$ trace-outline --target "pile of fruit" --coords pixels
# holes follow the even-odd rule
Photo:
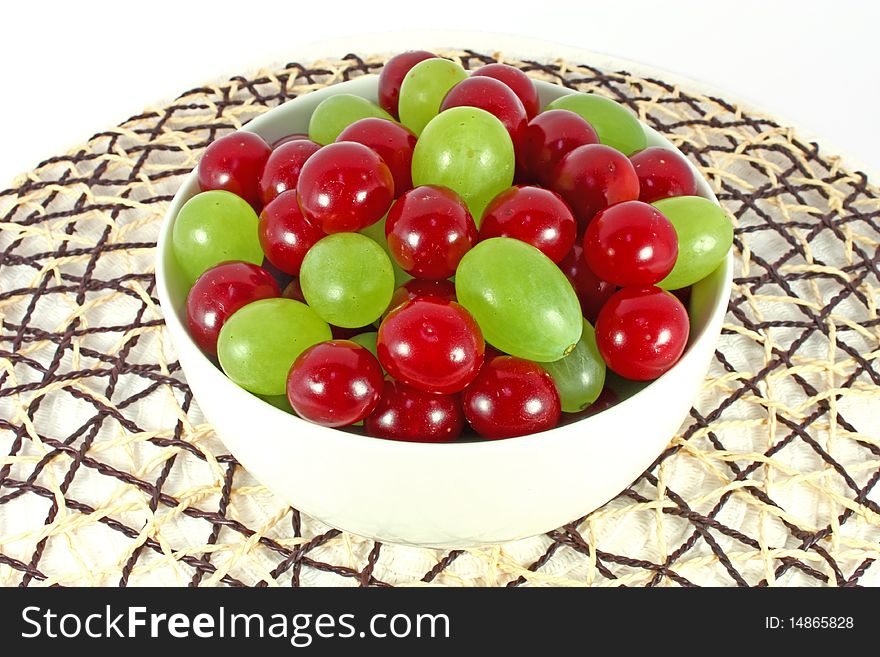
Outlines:
[[[693,170],[677,152],[648,146],[641,124],[624,108],[608,98],[582,93],[561,96],[541,111],[535,84],[520,69],[495,63],[469,74],[457,63],[426,52],[407,52],[390,59],[378,79],[379,103],[345,93],[328,96],[312,113],[307,134],[292,134],[270,145],[256,134],[238,131],[210,143],[198,166],[199,192],[183,205],[173,227],[172,248],[189,290],[186,309],[192,337],[234,383],[305,419],[331,428],[362,424],[367,435],[399,440],[441,442],[456,440],[468,424],[482,438],[503,438],[552,429],[565,413],[590,413],[602,393],[607,367],[624,380],[649,381],[675,365],[688,341],[687,289],[719,267],[732,242],[732,226],[720,207],[698,195]]]

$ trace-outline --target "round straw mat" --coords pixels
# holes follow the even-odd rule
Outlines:
[[[570,61],[508,61],[535,77],[621,101],[681,148],[704,173],[736,224],[734,291],[715,358],[688,419],[652,468],[604,507],[545,535],[485,549],[442,551],[381,544],[331,529],[283,504],[241,469],[219,441],[194,402],[164,329],[153,277],[155,242],[160,221],[176,188],[209,142],[283,101],[336,82],[381,70],[384,57],[348,55],[341,59],[299,64],[186,91],[168,106],[145,111],[24,175],[0,195],[0,579],[4,585],[393,585],[423,583],[450,585],[880,585],[880,423],[880,320],[876,309],[880,298],[880,192],[868,179],[771,118],[686,86]],[[471,69],[504,57],[464,50],[444,53]]]

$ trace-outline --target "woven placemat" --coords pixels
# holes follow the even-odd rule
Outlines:
[[[880,476],[880,320],[876,311],[880,293],[880,193],[866,178],[772,120],[716,97],[624,71],[601,71],[588,63],[509,61],[534,77],[620,100],[682,149],[705,174],[736,223],[734,292],[715,359],[689,418],[653,467],[605,507],[548,534],[492,548],[444,551],[385,545],[334,530],[286,506],[249,476],[225,450],[193,401],[164,329],[153,278],[155,241],[164,209],[208,142],[286,100],[324,86],[382,69],[383,58],[349,55],[340,60],[301,64],[188,91],[167,107],[150,110],[94,137],[80,148],[46,161],[0,194],[0,583],[7,585],[131,584],[232,585],[384,585],[428,582],[450,585],[586,584],[591,585],[880,585],[880,494],[876,485]],[[503,57],[459,50],[446,53],[471,69]]]

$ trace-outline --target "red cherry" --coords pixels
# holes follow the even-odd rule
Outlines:
[[[268,260],[281,271],[298,277],[303,259],[310,248],[325,235],[321,229],[315,226],[303,216],[298,205],[295,191],[291,190],[280,194],[264,208],[260,215],[258,229],[260,244]]]
[[[537,248],[553,261],[558,263],[569,253],[575,241],[577,225],[571,211],[559,195],[549,190],[532,186],[511,187],[496,196],[489,204],[484,211],[479,232],[480,241],[495,237],[508,237],[521,240]]]
[[[412,279],[395,289],[385,315],[392,310],[407,301],[420,297],[432,297],[452,301],[456,301],[455,283],[446,279],[436,280]]]
[[[349,141],[362,144],[374,150],[387,165],[393,176],[395,197],[412,188],[412,158],[417,138],[409,129],[398,123],[379,118],[366,118],[354,122],[342,131],[337,138],[336,142]]]
[[[559,267],[571,283],[579,300],[583,316],[594,325],[599,312],[606,301],[617,290],[616,286],[597,277],[589,267],[584,257],[581,245],[575,244],[567,256],[559,263]]]
[[[368,435],[381,438],[417,442],[452,442],[460,435],[464,422],[459,395],[433,394],[419,390],[400,381],[386,380],[378,406],[365,420],[365,428]]]
[[[444,279],[453,275],[462,257],[479,240],[476,226],[462,198],[449,188],[434,186],[421,186],[405,193],[393,205],[387,215],[385,230],[388,247],[392,256],[404,271],[417,278],[432,279]]]
[[[639,200],[648,203],[664,198],[679,196],[698,195],[696,178],[687,161],[676,152],[660,147],[648,147],[631,155],[630,159],[638,176],[640,188]]]
[[[189,291],[186,302],[187,322],[190,336],[203,351],[215,357],[217,352],[217,340],[221,329],[226,320],[235,312],[244,306],[256,300],[279,297],[279,287],[274,278],[264,269],[254,264],[240,261],[231,261],[219,264],[204,272]]]
[[[609,207],[597,213],[588,226],[583,240],[583,249],[587,264],[594,273],[602,279],[619,286],[650,286],[662,280],[673,270],[678,254],[678,238],[674,227],[662,213],[652,206],[640,201],[627,201]]]
[[[477,433],[484,438],[494,439],[518,436],[553,429],[561,418],[561,406],[558,392],[550,375],[539,364],[510,356],[499,356],[486,363],[474,381],[465,390],[462,396],[465,417]]]
[[[674,295],[657,287],[634,287],[620,289],[606,303],[600,312],[595,326],[598,349],[609,368],[621,376],[633,380],[650,380],[655,379],[671,368],[681,357],[689,337],[689,321],[686,309]]]
[[[281,295],[283,297],[306,303],[298,278],[295,278],[290,281],[284,289]]]
[[[282,137],[271,144],[271,148],[275,149],[286,143],[293,141],[304,140],[309,140],[307,133],[295,133]]]
[[[522,159],[526,172],[541,184],[549,186],[554,168],[563,156],[578,146],[599,143],[598,135],[590,124],[578,114],[567,110],[547,110],[531,120],[524,131],[522,145]]]
[[[529,120],[537,115],[540,110],[540,103],[535,83],[522,70],[506,64],[494,63],[482,67],[473,72],[472,76],[484,76],[496,79],[507,85],[516,95],[523,105]]]
[[[379,76],[378,85],[378,95],[379,105],[391,115],[398,119],[398,108],[400,89],[405,76],[415,65],[424,60],[437,57],[432,53],[425,51],[407,51],[393,57],[386,62]]]
[[[346,340],[331,340],[314,345],[303,352],[292,365],[287,381],[287,397],[293,409],[300,417],[323,426],[334,427],[346,426],[364,419],[376,408],[383,385],[383,374],[378,362],[367,349],[356,343]]]
[[[454,107],[464,106],[475,107],[485,110],[499,119],[510,135],[515,151],[519,152],[523,133],[527,124],[527,115],[522,103],[510,87],[498,80],[488,77],[476,77],[472,76],[461,81],[451,88],[444,98],[440,107],[441,112]]]
[[[596,213],[613,204],[638,199],[639,189],[638,178],[632,165],[628,158],[618,151],[608,146],[599,144],[588,144],[573,149],[558,162],[552,174],[551,188],[561,194],[572,209],[581,227],[585,228]]]
[[[265,164],[260,181],[262,203],[267,204],[283,192],[296,189],[296,185],[303,165],[308,158],[320,149],[319,145],[307,139],[290,140],[274,148]]]
[[[303,166],[297,185],[297,196],[303,214],[312,223],[328,234],[340,232],[356,232],[380,220],[388,210],[394,197],[393,177],[388,167],[372,149],[354,142],[340,142],[326,145],[308,159]]]
[[[485,344],[479,327],[469,312],[457,303],[431,297],[419,297],[393,309],[380,324],[377,340],[377,351],[381,364],[391,376],[426,392],[449,394],[460,391],[475,378],[483,362]]]
[[[199,186],[202,191],[215,190],[225,190],[233,193],[242,198],[258,211],[261,206],[260,178],[266,162],[271,154],[271,148],[262,138],[252,132],[238,131],[220,138],[210,144],[202,156],[198,166],[198,176]]]

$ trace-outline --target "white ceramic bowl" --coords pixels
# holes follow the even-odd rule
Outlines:
[[[584,515],[607,502],[637,478],[665,448],[687,414],[713,354],[729,298],[732,273],[732,254],[713,274],[693,287],[691,299],[691,340],[681,360],[661,378],[616,405],[596,415],[537,434],[498,441],[426,444],[389,441],[317,426],[283,412],[236,386],[201,352],[186,331],[185,292],[171,248],[172,226],[183,203],[199,191],[195,171],[179,189],[165,216],[158,241],[157,272],[158,291],[166,322],[192,393],[228,449],[253,476],[293,506],[337,528],[383,541],[438,547],[464,547],[513,540],[545,532]],[[246,128],[271,142],[291,133],[306,132],[311,111],[324,99],[336,93],[353,93],[376,101],[377,77],[366,76],[300,96],[251,121]],[[573,91],[538,81],[542,105]],[[669,142],[646,126],[649,144],[673,148]],[[700,194],[716,200],[706,183],[698,174]]]

